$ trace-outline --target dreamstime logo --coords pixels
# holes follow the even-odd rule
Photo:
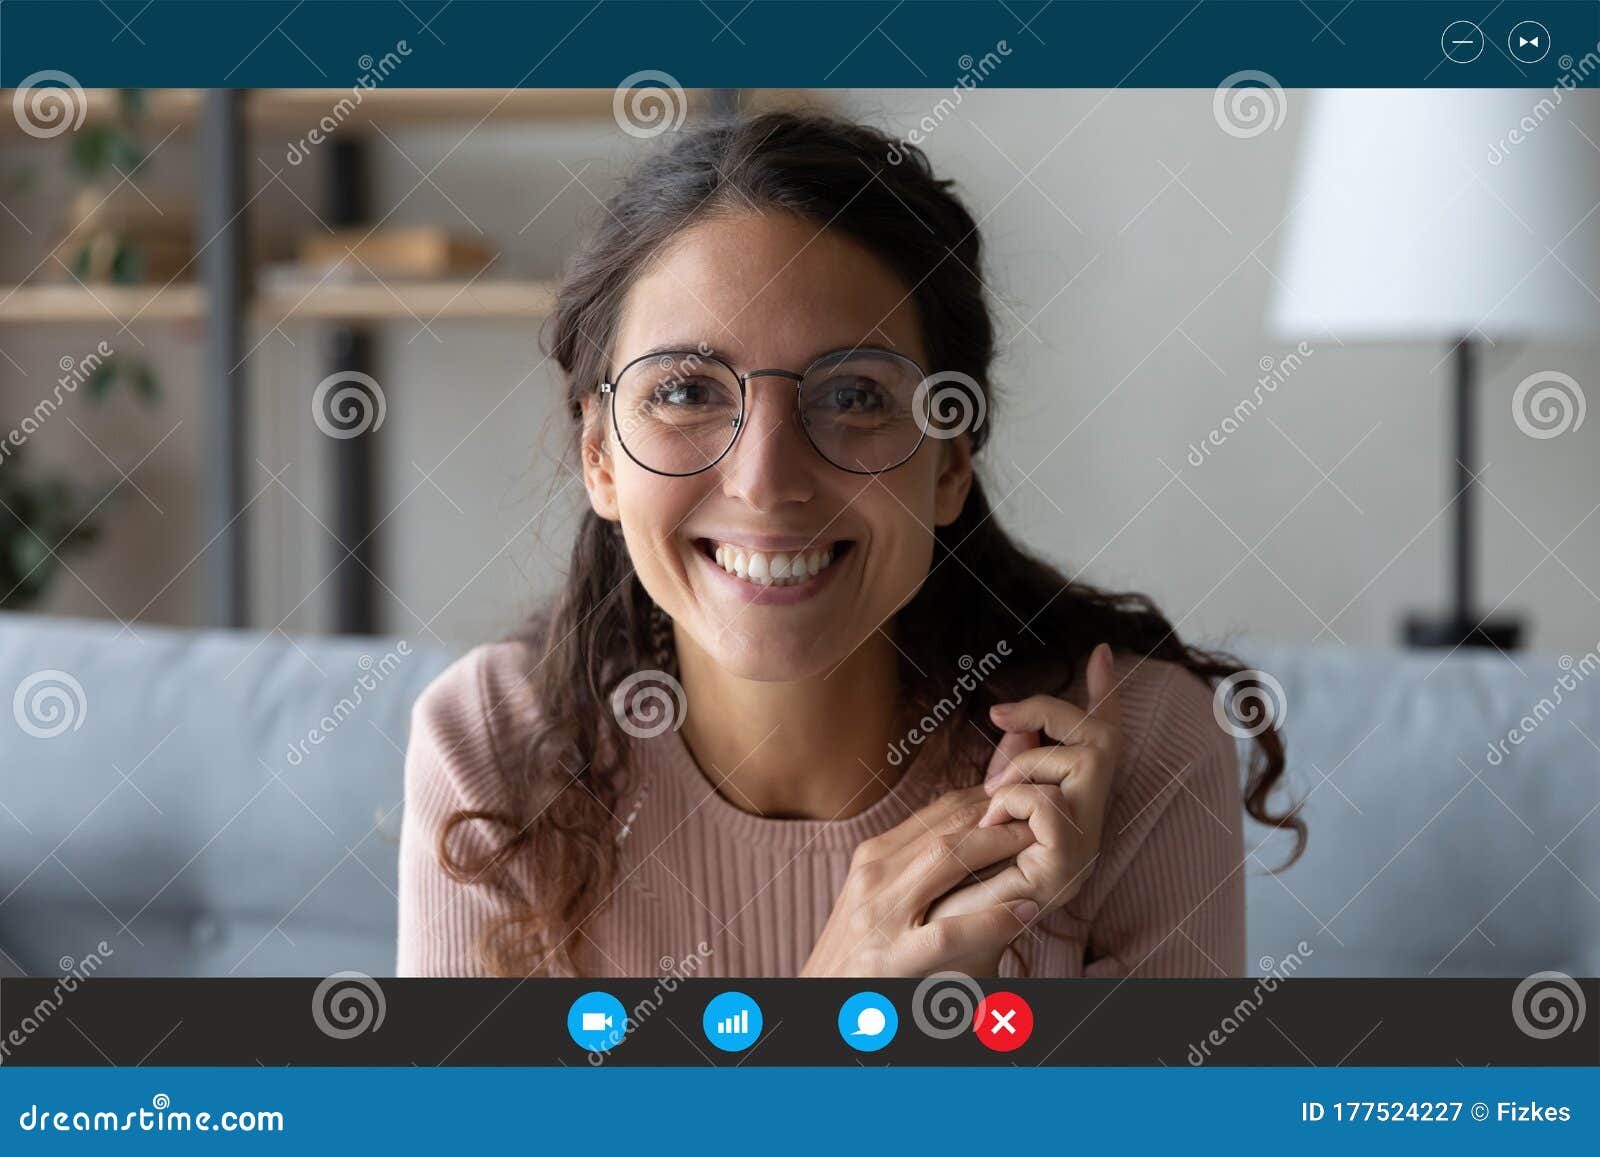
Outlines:
[[[1519,429],[1527,436],[1542,440],[1553,438],[1581,428],[1586,414],[1586,399],[1583,389],[1572,376],[1558,371],[1548,370],[1529,375],[1517,386],[1512,399],[1513,418]]]
[[[1214,92],[1213,112],[1216,122],[1228,135],[1241,139],[1249,139],[1277,129],[1283,124],[1287,111],[1287,100],[1284,91],[1273,76],[1258,70],[1241,70],[1225,78]]]
[[[101,340],[93,351],[79,359],[63,354],[58,363],[62,373],[50,395],[42,398],[0,441],[0,464],[44,425],[62,405],[67,395],[75,394],[78,388],[99,371],[113,355],[113,349],[105,340]]]
[[[13,93],[13,111],[19,126],[28,135],[42,139],[52,138],[69,131],[75,131],[83,124],[87,111],[87,100],[83,89],[73,77],[59,70],[41,70],[26,77]]]
[[[686,716],[686,696],[683,688],[676,678],[662,670],[650,669],[632,674],[619,683],[612,696],[613,713],[620,727],[635,738],[648,739],[680,728]]]
[[[1221,1048],[1249,1017],[1259,1010],[1265,1002],[1265,997],[1276,991],[1284,979],[1301,967],[1314,951],[1306,941],[1302,940],[1279,961],[1265,955],[1259,959],[1258,966],[1262,976],[1252,986],[1251,992],[1239,1001],[1198,1044],[1191,1043],[1185,1058],[1191,1066],[1198,1067],[1211,1057],[1213,1050]]]
[[[1519,983],[1513,995],[1512,1016],[1517,1026],[1525,1035],[1537,1039],[1549,1039],[1570,1031],[1576,1032],[1586,1020],[1586,1001],[1580,985],[1572,977],[1558,971],[1542,971],[1530,975]]]
[[[1600,643],[1594,648],[1575,661],[1570,655],[1561,655],[1557,663],[1563,673],[1557,678],[1550,695],[1541,698],[1528,713],[1509,729],[1504,738],[1490,743],[1487,749],[1487,763],[1498,768],[1510,754],[1509,748],[1519,746],[1550,717],[1565,700],[1567,693],[1575,692],[1582,681],[1600,670]]]
[[[1556,63],[1563,71],[1551,89],[1551,96],[1539,99],[1525,115],[1497,142],[1490,146],[1487,156],[1488,163],[1497,166],[1504,162],[1512,149],[1527,140],[1564,102],[1566,93],[1578,88],[1591,74],[1600,68],[1600,43],[1575,62],[1571,55],[1562,55]]]
[[[376,59],[370,54],[364,54],[356,61],[362,71],[351,89],[350,96],[343,97],[333,105],[329,112],[321,117],[305,136],[289,144],[285,161],[296,167],[310,155],[310,150],[330,138],[364,101],[366,92],[387,79],[412,52],[406,40],[402,39],[396,42],[395,49]]]
[[[115,953],[106,941],[100,940],[95,949],[76,961],[72,956],[62,956],[58,962],[62,975],[52,987],[51,992],[23,1012],[21,1019],[13,1024],[0,1041],[0,1060],[8,1058],[14,1049],[20,1048],[37,1029],[64,1004],[66,996],[75,992],[81,983],[104,966],[106,959]]]
[[[386,400],[382,389],[374,378],[360,371],[346,370],[331,374],[320,382],[313,395],[312,406],[314,422],[324,434],[337,439],[349,439],[380,428],[386,415]]]
[[[401,639],[395,647],[376,660],[369,654],[362,654],[356,663],[362,672],[356,679],[348,696],[342,697],[329,713],[320,718],[316,726],[308,730],[304,739],[298,739],[289,745],[286,761],[291,766],[298,767],[310,756],[309,748],[320,745],[360,708],[367,694],[374,692],[380,683],[396,671],[404,659],[412,654],[409,643]]]
[[[1267,394],[1274,393],[1316,350],[1307,342],[1301,341],[1292,352],[1279,359],[1264,354],[1257,363],[1263,374],[1258,378],[1251,396],[1243,398],[1234,406],[1230,416],[1225,417],[1217,428],[1212,429],[1199,443],[1190,443],[1187,456],[1189,463],[1197,468],[1205,463],[1213,448],[1222,446],[1263,403]]]
[[[86,695],[82,684],[68,672],[54,669],[46,669],[31,674],[18,685],[13,698],[13,713],[18,726],[27,734],[36,738],[49,739],[82,727],[87,711]]]
[[[628,135],[641,139],[649,139],[681,127],[687,114],[687,99],[683,89],[672,75],[658,70],[641,70],[626,77],[615,90],[613,98],[613,112],[616,123]]]
[[[975,662],[970,655],[963,654],[957,662],[964,673],[957,677],[951,696],[944,696],[909,730],[905,738],[892,745],[887,754],[887,761],[892,766],[900,766],[913,749],[923,742],[955,712],[957,706],[1012,653],[1008,640],[1001,639],[994,649]]]
[[[665,376],[653,382],[652,395],[667,395],[693,378],[714,354],[708,343],[702,340],[693,351],[686,351],[682,354],[663,354],[657,360],[656,366]],[[612,383],[613,419],[620,439],[626,444],[627,436],[650,424],[655,417],[653,407],[643,405],[635,407],[626,402],[618,412],[615,389],[618,383]]]
[[[1239,739],[1253,739],[1268,730],[1282,725],[1287,713],[1287,702],[1284,689],[1279,681],[1267,672],[1251,669],[1231,674],[1217,686],[1214,696],[1213,711],[1219,726]]]
[[[370,1031],[375,1033],[380,1029],[386,1014],[386,1001],[378,982],[364,973],[346,970],[334,973],[320,982],[313,995],[312,1014],[318,1029],[328,1036],[337,1039],[349,1039]]]
[[[705,940],[697,942],[695,950],[681,960],[675,960],[671,955],[663,955],[658,962],[660,973],[650,995],[635,1005],[626,1018],[622,1035],[624,1039],[663,1005],[667,995],[672,994],[684,980],[701,971],[712,955],[713,949]],[[603,1066],[608,1053],[590,1050],[588,1060],[592,1067]]]
[[[943,371],[932,375],[918,384],[913,396],[913,410],[923,433],[938,439],[947,440],[980,428],[986,417],[986,401],[984,392],[974,378],[960,371]]]
[[[984,995],[981,988],[971,976],[957,971],[944,971],[931,974],[919,983],[913,994],[913,1020],[920,1031],[933,1039],[952,1039],[964,1033],[971,1025],[977,1007]]]
[[[961,72],[951,90],[950,96],[941,98],[902,139],[891,144],[886,156],[891,165],[897,165],[906,159],[908,148],[922,146],[937,128],[948,119],[963,102],[965,93],[974,89],[998,67],[1002,59],[1013,54],[1007,40],[998,40],[995,49],[975,60],[971,54],[963,54],[957,62]]]
[[[156,1092],[150,1099],[150,1107],[124,1111],[99,1108],[55,1111],[32,1104],[18,1116],[17,1124],[22,1131],[54,1134],[155,1133],[163,1135],[197,1133],[284,1133],[286,1128],[282,1111],[230,1110],[219,1112],[173,1109],[173,1099],[166,1092]]]

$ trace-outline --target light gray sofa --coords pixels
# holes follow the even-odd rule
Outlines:
[[[399,640],[299,639],[235,632],[192,632],[0,614],[0,729],[0,969],[52,975],[108,945],[96,974],[134,976],[326,975],[341,968],[392,976],[403,758],[412,701],[453,656],[439,648]],[[1284,686],[1292,775],[1313,835],[1305,858],[1283,875],[1268,874],[1283,848],[1247,824],[1250,967],[1304,975],[1519,976],[1550,968],[1576,975],[1600,973],[1600,750],[1600,671],[1544,712],[1562,671],[1556,657],[1459,654],[1438,667],[1438,656],[1342,646],[1234,645]],[[1538,710],[1528,735],[1492,765],[1488,747]]]

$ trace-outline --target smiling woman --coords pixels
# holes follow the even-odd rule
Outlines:
[[[973,465],[990,432],[993,329],[983,289],[978,225],[921,154],[868,127],[813,114],[775,113],[684,132],[630,175],[569,268],[551,325],[588,500],[561,595],[514,640],[479,647],[437,679],[415,706],[401,854],[400,975],[652,975],[704,942],[706,975],[923,975],[946,969],[998,975],[1217,975],[1243,972],[1242,813],[1305,836],[1300,818],[1266,802],[1284,767],[1279,733],[1259,727],[1247,769],[1213,711],[1213,683],[1242,671],[1230,656],[1189,648],[1149,600],[1074,583],[1018,546],[998,524]],[[976,656],[1005,655],[971,674]]]

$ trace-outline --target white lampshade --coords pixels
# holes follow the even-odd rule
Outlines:
[[[1342,341],[1454,339],[1471,332],[1488,337],[1595,338],[1600,327],[1600,147],[1600,91],[1534,90],[1337,90],[1305,92],[1307,125],[1276,270],[1281,280],[1270,307],[1269,328],[1281,339],[1331,334]]]

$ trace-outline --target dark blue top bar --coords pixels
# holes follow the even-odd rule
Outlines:
[[[15,86],[44,69],[65,72],[83,86],[345,87],[405,42],[402,84],[408,87],[610,87],[643,70],[661,70],[686,87],[951,87],[966,81],[1001,87],[1212,87],[1239,71],[1263,72],[1285,87],[1596,87],[1600,77],[1600,5],[1591,0],[1493,4],[1460,0],[1009,0],[526,0],[0,0],[0,85]]]

